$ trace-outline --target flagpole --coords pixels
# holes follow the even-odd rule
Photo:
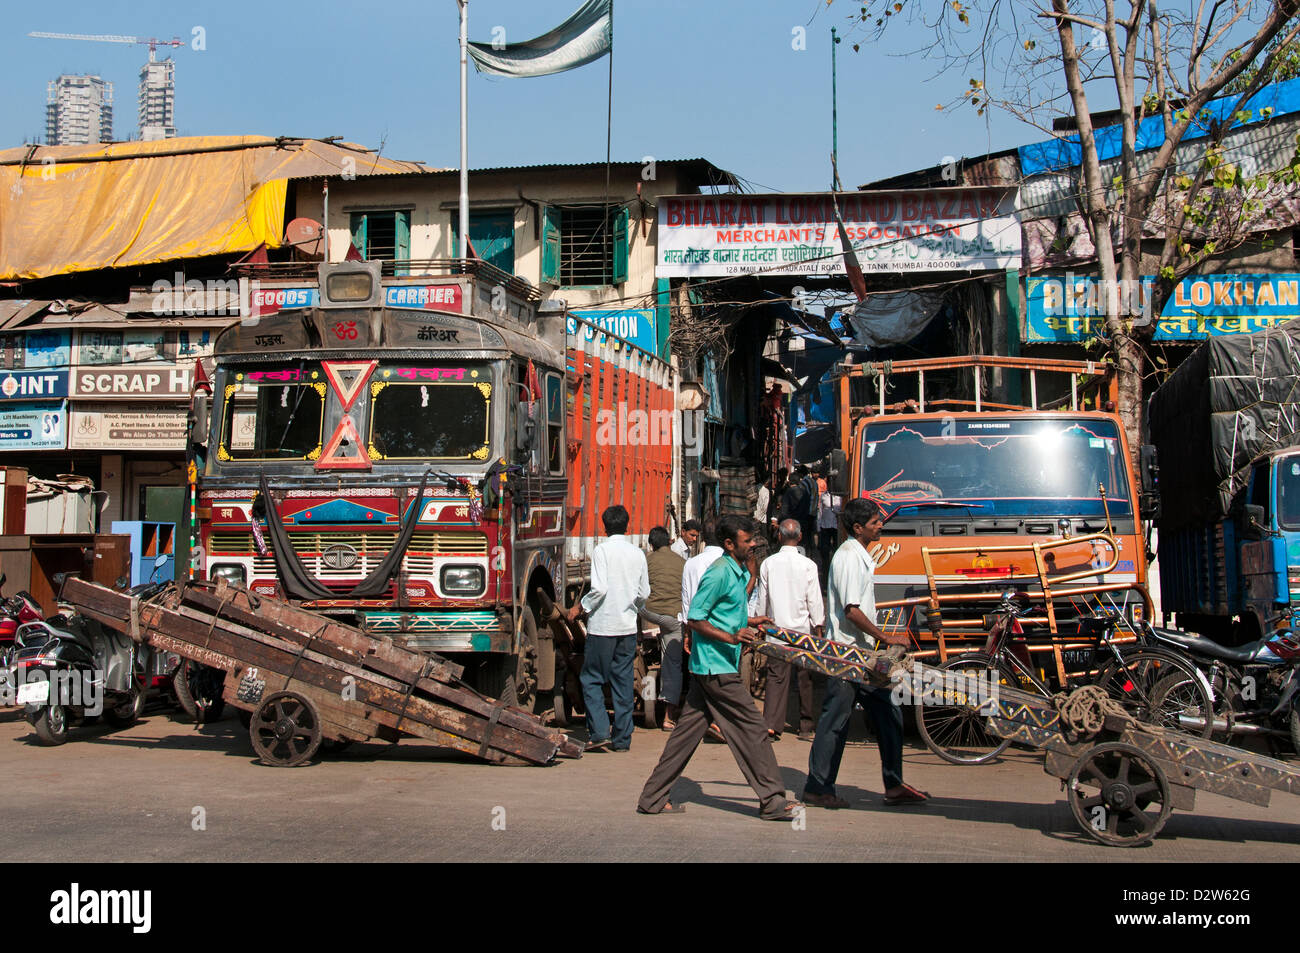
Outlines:
[[[613,246],[614,240],[609,208],[612,128],[612,94],[613,48],[612,42],[613,32],[613,19],[614,1],[610,0],[610,42],[608,72],[607,114],[607,144],[604,211],[606,216],[605,229],[605,235],[608,242],[610,254],[609,261],[613,261]],[[611,282],[613,277],[611,272]]]
[[[468,236],[469,201],[468,194],[467,94],[468,29],[467,24],[467,12],[468,0],[458,0],[460,18],[459,31],[460,55],[460,172],[459,215],[460,256],[462,263],[462,274],[466,269],[469,245]]]

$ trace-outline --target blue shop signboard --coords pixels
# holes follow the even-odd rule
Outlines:
[[[657,338],[654,309],[618,309],[614,310],[581,310],[571,312],[568,321],[568,333],[571,337],[579,334],[579,319],[607,333],[622,339],[652,355],[657,353]],[[589,340],[599,333],[592,327],[583,327],[583,331]],[[610,342],[606,336],[596,342],[607,346]]]
[[[24,347],[24,365],[26,369],[69,367],[71,360],[71,332],[64,330],[46,330],[42,331],[28,331],[25,336]]]
[[[1300,315],[1300,273],[1203,275],[1185,278],[1174,289],[1161,314],[1153,341],[1180,341],[1203,340],[1211,336],[1250,333]],[[1108,309],[1133,317],[1133,321],[1149,320],[1154,279],[1145,276],[1137,287],[1106,289],[1097,278],[1070,274],[1037,276],[1027,279],[1026,312],[1026,341],[1076,342],[1086,340],[1103,332]]]
[[[0,407],[0,451],[65,449],[67,441],[67,412],[66,401],[42,403],[7,403]]]
[[[69,374],[67,370],[17,370],[0,370],[0,401],[8,401],[64,398],[68,396]]]

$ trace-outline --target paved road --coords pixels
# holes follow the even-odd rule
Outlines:
[[[1137,851],[1101,847],[1078,833],[1059,786],[1030,754],[1012,754],[1004,763],[968,768],[946,765],[919,746],[907,749],[906,778],[936,796],[925,808],[895,809],[881,804],[879,764],[874,745],[856,740],[845,753],[839,793],[854,802],[850,811],[807,809],[805,830],[757,820],[755,800],[725,746],[708,742],[700,748],[674,794],[689,807],[682,817],[635,815],[635,798],[656,761],[666,735],[638,729],[630,753],[598,753],[548,768],[486,766],[407,741],[392,749],[368,745],[310,766],[282,770],[258,765],[239,723],[231,718],[199,729],[156,713],[125,732],[86,727],[62,748],[39,748],[17,710],[0,710],[0,777],[4,777],[0,860],[107,861],[415,860],[832,861],[1300,861],[1300,801],[1279,795],[1270,809],[1199,794],[1197,814],[1174,813],[1158,841]],[[788,734],[776,747],[789,789],[800,792],[809,746]],[[200,812],[207,829],[192,829]]]

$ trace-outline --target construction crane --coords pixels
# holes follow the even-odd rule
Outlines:
[[[149,46],[149,62],[155,62],[155,54],[158,46],[169,46],[173,48],[178,48],[186,45],[184,41],[176,36],[169,40],[151,37],[147,38],[121,35],[95,35],[41,32],[29,32],[28,36],[38,38],[62,39],[107,42],[129,44],[144,44]]]

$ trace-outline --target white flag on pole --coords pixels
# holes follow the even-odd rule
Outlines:
[[[543,35],[523,42],[499,44],[470,42],[467,50],[479,72],[520,77],[547,75],[583,66],[609,53],[612,46],[612,0],[588,0],[572,16],[559,26]]]

